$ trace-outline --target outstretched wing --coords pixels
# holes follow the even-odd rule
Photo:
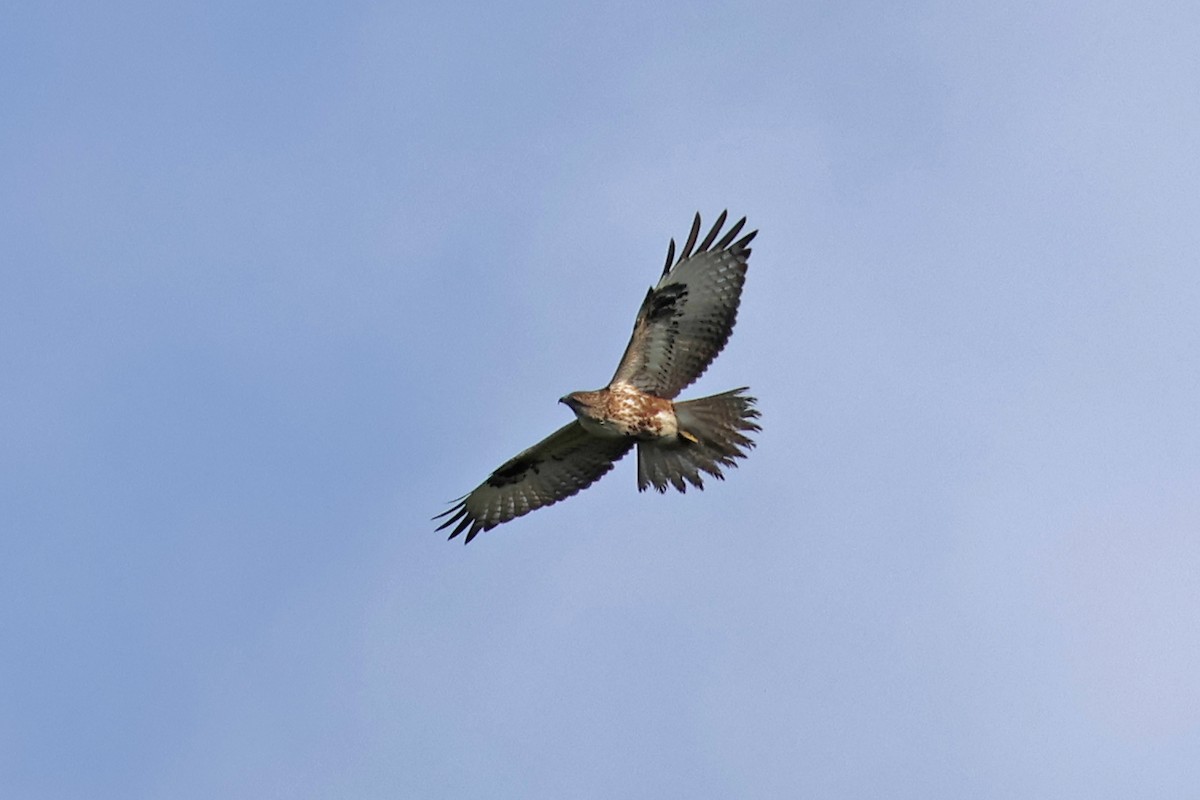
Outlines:
[[[704,372],[727,343],[734,325],[751,252],[749,245],[756,235],[756,230],[735,241],[746,221],[744,216],[714,245],[728,214],[723,211],[713,227],[693,253],[700,228],[700,215],[696,215],[687,241],[677,261],[675,257],[675,241],[671,240],[663,273],[659,283],[649,291],[639,312],[631,339],[611,382],[626,382],[645,392],[668,399],[672,398]]]
[[[591,435],[575,420],[496,469],[484,483],[458,501],[453,507],[433,519],[450,516],[437,530],[457,524],[449,538],[454,538],[467,530],[465,542],[470,542],[478,533],[573,495],[590,485],[611,469],[633,446],[635,440],[624,438],[604,438]]]

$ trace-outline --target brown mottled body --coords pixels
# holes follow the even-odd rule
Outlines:
[[[607,388],[595,391],[572,392],[560,400],[574,411],[584,429],[598,436],[633,438],[640,441],[674,438],[678,435],[678,426],[673,402],[641,391],[625,382],[615,382]]]

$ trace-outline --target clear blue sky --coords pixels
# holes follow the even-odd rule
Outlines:
[[[3,11],[0,35],[0,796],[7,798],[1072,798],[1195,798],[1200,776],[1200,12],[1194,2],[920,3],[17,3]],[[758,449],[724,482],[685,496],[638,495],[632,459],[580,496],[483,535],[465,549],[428,520],[506,459],[571,418],[556,398],[608,380],[670,237],[725,208],[760,229],[739,322],[729,347],[688,397],[749,384],[764,412]]]

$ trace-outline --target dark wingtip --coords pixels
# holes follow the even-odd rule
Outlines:
[[[453,513],[451,517],[438,526],[435,530],[442,530],[454,524],[467,515],[467,511],[465,507],[465,503],[458,505],[432,519],[436,520],[447,515]]]
[[[681,262],[686,259],[692,254],[693,248],[697,240],[701,223],[701,218],[698,211],[695,215],[691,229],[685,245],[678,259]]]
[[[712,228],[697,248],[697,253],[707,252],[710,246],[723,226],[727,216],[727,210],[723,210],[718,217]]]
[[[451,514],[465,505],[463,502],[468,495],[464,495],[446,502],[453,504],[450,508],[432,517],[431,520],[436,520]],[[448,522],[438,528],[438,530],[451,523]]]
[[[695,254],[703,253],[712,250],[724,250],[732,245],[734,249],[749,256],[749,244],[757,234],[758,230],[752,231],[734,244],[734,240],[746,224],[747,218],[743,215],[718,241],[717,238],[728,217],[728,210],[724,209],[719,215],[716,221],[704,238],[697,246],[697,242],[702,221],[700,213],[696,213],[688,236],[676,259],[676,241],[671,239],[662,275],[667,275],[671,268]]]
[[[716,250],[724,250],[730,245],[745,225],[747,218],[744,216],[732,226],[715,246]]]
[[[466,495],[457,501],[455,505],[432,518],[436,520],[448,516],[446,520],[435,529],[441,531],[453,525],[453,529],[447,539],[452,540],[467,530],[467,535],[464,543],[469,541],[483,529],[483,525],[470,512],[466,504]]]
[[[665,276],[669,271],[673,264],[676,245],[674,238],[671,238],[670,241],[665,264],[662,274]]]

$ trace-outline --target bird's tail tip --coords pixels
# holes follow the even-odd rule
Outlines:
[[[702,473],[724,480],[723,467],[737,467],[736,460],[744,458],[755,445],[749,434],[762,430],[756,420],[761,414],[755,407],[756,399],[746,394],[748,386],[719,394],[676,403],[675,408],[680,434],[674,442],[639,442],[639,491],[652,487],[663,493],[669,485],[684,493],[689,485],[703,489]]]

